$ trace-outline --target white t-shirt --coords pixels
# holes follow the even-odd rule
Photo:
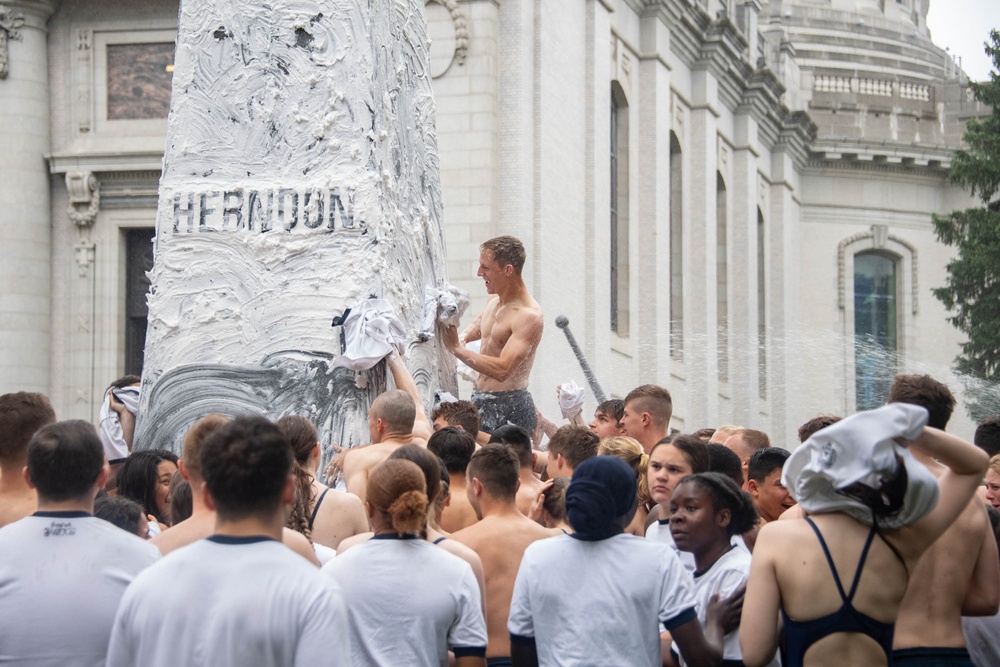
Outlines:
[[[713,595],[718,592],[720,599],[725,599],[747,580],[749,574],[751,559],[750,552],[735,545],[705,572],[693,574],[694,588],[694,595],[697,602],[697,613],[703,629],[706,627],[706,609]],[[739,642],[739,632],[737,630],[725,635],[723,649],[723,660],[742,662],[742,657]],[[675,642],[672,647],[674,652],[679,654],[679,650]],[[776,666],[781,664],[776,659],[771,664]],[[687,665],[681,657],[680,662],[682,667]]]
[[[646,539],[652,540],[658,542],[668,545],[677,556],[685,568],[689,573],[693,573],[695,569],[695,560],[692,553],[682,551],[677,548],[671,533],[669,525],[669,520],[658,520],[648,527],[645,534]]]
[[[108,654],[108,667],[194,667],[198,666],[225,667],[315,667],[322,664],[349,665],[348,620],[339,587],[301,557],[278,542],[266,537],[233,537],[216,535],[177,550],[143,573],[126,592],[116,617]]]
[[[533,543],[526,550],[515,582],[508,625],[513,640],[534,638],[541,666],[579,666],[599,664],[606,667],[659,667],[662,663],[660,644],[661,626],[672,629],[696,618],[695,600],[692,594],[691,578],[671,549],[662,544],[630,535],[623,534],[599,541],[583,541],[570,536],[559,536]]]
[[[352,656],[349,665],[425,667],[447,666],[449,648],[459,657],[466,655],[485,656],[487,636],[478,583],[470,566],[463,560],[424,540],[379,535],[340,554],[322,569],[339,582],[350,612]]]
[[[39,512],[0,529],[0,661],[35,667],[50,666],[104,666],[115,613],[126,589],[139,572],[158,561],[161,555],[154,546],[108,522],[83,512]]]

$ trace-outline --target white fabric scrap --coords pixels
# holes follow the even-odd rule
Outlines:
[[[405,351],[405,331],[391,304],[383,299],[367,299],[352,309],[346,321],[342,324],[345,340],[344,353],[333,361],[333,365],[344,367],[356,371],[363,371],[372,368],[395,348],[400,355]]]
[[[560,409],[564,418],[569,419],[573,419],[582,412],[585,395],[585,390],[573,381],[568,382],[560,385],[558,400]]]
[[[134,415],[137,414],[139,401],[139,386],[128,386],[120,389],[109,389],[106,393],[99,414],[99,433],[107,460],[112,461],[124,459],[129,456],[129,449],[125,440],[118,413],[111,409],[110,400],[112,390],[118,402],[124,404],[125,408]]]
[[[879,518],[880,527],[895,529],[911,525],[927,515],[937,503],[939,492],[937,481],[933,474],[906,449],[895,442],[894,438],[913,440],[920,436],[928,419],[928,412],[922,407],[901,403],[892,403],[881,408],[855,414],[817,432],[791,454],[783,467],[782,482],[807,514],[842,511],[863,523],[871,525],[872,513],[868,506],[837,491],[859,481],[877,490],[882,480],[891,477],[897,472],[899,457],[906,469],[908,480],[903,506],[895,514]]]
[[[438,399],[438,405],[449,403],[457,402],[459,399],[455,396],[449,392],[443,391],[438,393],[437,397]]]
[[[418,341],[425,342],[432,338],[437,324],[458,326],[461,317],[469,306],[469,297],[468,292],[450,285],[443,289],[428,286],[425,290],[424,315],[422,328],[418,335]]]

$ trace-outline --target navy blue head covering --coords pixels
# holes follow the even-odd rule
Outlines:
[[[619,519],[631,512],[637,500],[637,478],[635,472],[621,459],[611,456],[597,456],[585,460],[575,470],[565,496],[567,517],[575,532],[574,537],[586,541],[603,540],[623,532],[623,524]]]

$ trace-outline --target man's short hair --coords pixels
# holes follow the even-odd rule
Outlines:
[[[715,472],[720,473],[730,478],[741,488],[744,480],[743,478],[742,463],[739,456],[734,452],[723,445],[715,443],[707,444],[709,460],[709,472]]]
[[[717,430],[713,428],[703,428],[695,431],[691,434],[707,443],[713,436]]]
[[[759,483],[763,482],[776,468],[781,469],[787,459],[790,455],[790,451],[777,447],[770,447],[755,451],[751,456],[748,463],[747,478]]]
[[[754,429],[745,428],[738,432],[744,447],[747,451],[754,452],[763,449],[771,447],[771,442],[769,437],[765,432]]]
[[[487,493],[498,501],[511,502],[515,499],[519,480],[519,462],[513,451],[507,446],[500,444],[488,444],[475,452],[472,457],[468,466],[468,476],[479,480]]]
[[[183,439],[181,459],[184,464],[185,470],[191,482],[198,483],[203,481],[200,458],[202,447],[206,439],[219,428],[228,423],[230,419],[224,415],[217,413],[210,413],[197,421],[190,427]]]
[[[562,455],[570,467],[574,469],[587,459],[597,456],[600,439],[595,433],[586,428],[568,425],[560,428],[550,438],[548,445],[550,456]]]
[[[130,374],[119,378],[110,384],[109,388],[120,389],[138,384],[141,382],[141,377],[137,375]]]
[[[29,441],[36,432],[43,427],[56,421],[55,413],[47,397],[41,393],[23,392],[17,392],[0,395],[0,463],[18,463],[25,457]]]
[[[798,436],[800,443],[804,442],[817,432],[840,421],[842,417],[831,414],[821,414],[809,420],[800,426],[798,430]]]
[[[994,416],[984,420],[977,426],[974,437],[974,444],[981,448],[991,457],[1000,454],[1000,416]]]
[[[533,450],[531,436],[525,429],[513,424],[507,424],[493,431],[489,440],[489,444],[499,443],[509,447],[517,457],[521,468],[531,468]]]
[[[672,400],[669,391],[662,387],[651,384],[646,384],[635,388],[626,396],[623,402],[625,407],[632,405],[634,411],[649,413],[657,427],[666,428],[669,423],[672,413]]]
[[[82,420],[70,420],[43,426],[29,441],[27,453],[27,465],[32,484],[36,487],[40,501],[57,502],[80,499],[92,492],[105,463],[103,446],[96,430],[92,424]]]
[[[95,499],[94,510],[94,516],[104,520],[133,535],[138,535],[140,520],[143,513],[143,508],[138,502],[121,496],[107,496]]]
[[[432,434],[427,443],[427,448],[438,456],[446,466],[449,473],[464,475],[474,452],[477,447],[473,436],[461,429],[450,426],[438,430]]]
[[[906,403],[924,407],[929,412],[928,426],[943,430],[945,429],[956,404],[956,399],[947,386],[928,375],[900,374],[895,377],[890,390],[887,403]]]
[[[411,433],[414,425],[416,413],[416,406],[411,396],[403,390],[396,389],[387,391],[377,397],[370,408],[375,417],[383,420],[388,431],[396,433]]]
[[[595,412],[614,418],[616,423],[620,423],[624,413],[625,401],[620,399],[610,399],[602,402],[596,408]]]
[[[505,235],[487,240],[480,246],[480,250],[488,251],[492,259],[502,268],[510,264],[517,274],[521,274],[526,258],[526,252],[520,240],[513,236]]]
[[[288,478],[292,471],[293,457],[291,448],[275,424],[260,416],[245,416],[237,418],[215,430],[203,443],[200,458],[202,474],[219,517],[225,520],[237,520],[249,517],[271,515],[280,505]]]
[[[460,400],[451,402],[442,403],[432,411],[431,420],[432,422],[442,417],[450,426],[460,426],[474,437],[478,435],[481,425],[481,416],[478,407],[470,401]]]

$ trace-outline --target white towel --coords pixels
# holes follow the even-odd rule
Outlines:
[[[123,432],[118,415],[110,406],[110,395],[113,390],[117,401],[123,404],[133,415],[137,414],[140,390],[138,386],[129,386],[119,389],[109,389],[106,393],[99,414],[99,433],[107,460],[116,461],[127,458],[129,454],[129,448],[123,437]]]
[[[423,326],[417,337],[420,342],[426,342],[432,338],[437,324],[458,326],[461,317],[469,306],[469,294],[465,291],[448,284],[444,290],[433,287],[426,287],[425,292],[424,313]]]
[[[939,491],[936,477],[905,448],[893,441],[896,437],[913,440],[920,436],[928,418],[927,411],[922,407],[901,403],[893,403],[878,409],[858,413],[817,432],[791,454],[783,468],[782,481],[806,513],[845,512],[861,522],[870,525],[872,521],[872,512],[867,506],[843,493],[844,488],[859,482],[877,490],[883,480],[895,476],[900,460],[905,467],[908,479],[903,506],[896,513],[879,518],[879,526],[894,529],[914,524],[928,514],[937,503]]]
[[[582,412],[585,395],[585,390],[573,381],[568,382],[560,385],[558,400],[563,417],[567,419],[573,419]]]
[[[333,365],[344,367],[356,371],[364,371],[373,367],[394,349],[401,355],[405,349],[405,331],[392,306],[388,301],[381,299],[367,299],[352,309],[343,327],[345,339],[345,352],[333,361]]]

